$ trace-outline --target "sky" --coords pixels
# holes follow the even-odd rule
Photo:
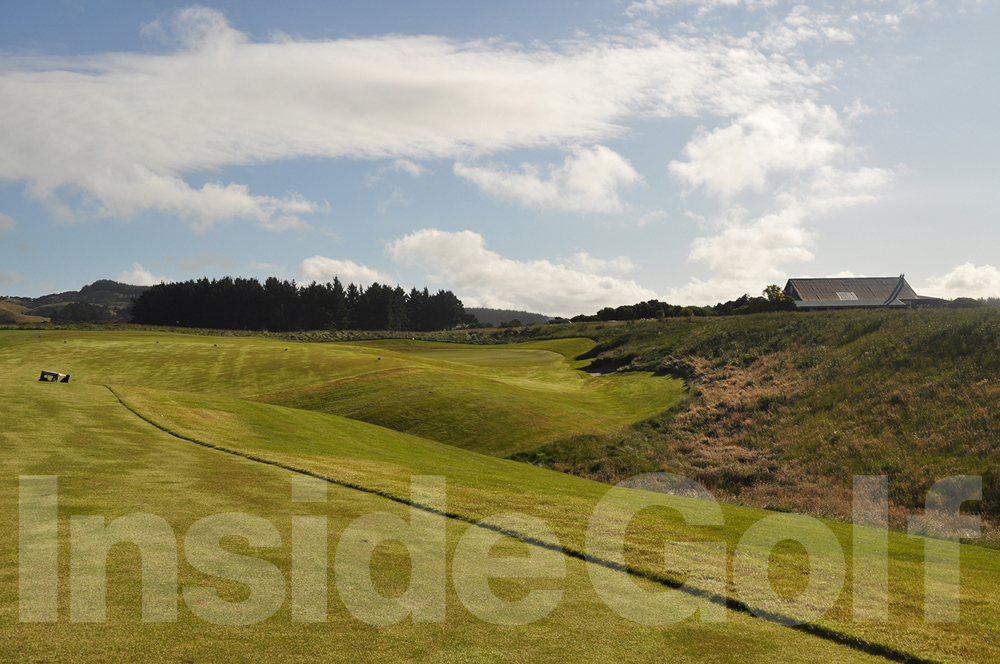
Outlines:
[[[801,4],[776,0],[645,0],[274,2],[42,1],[5,3],[0,22],[0,295],[35,296],[79,288],[100,278],[142,284],[228,276],[384,284],[451,289],[469,306],[521,309],[568,316],[655,298],[675,304],[713,305],[794,277],[905,275],[917,293],[951,298],[1000,296],[1000,46],[1000,8],[992,0],[869,0]]]

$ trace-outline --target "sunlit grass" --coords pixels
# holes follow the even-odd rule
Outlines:
[[[687,662],[875,662],[878,658],[734,612],[718,625],[686,621],[670,627],[646,627],[623,620],[603,605],[592,590],[582,561],[568,557],[566,579],[529,581],[530,587],[556,587],[564,593],[554,613],[523,628],[500,627],[478,620],[465,609],[448,583],[446,620],[442,623],[415,624],[409,619],[388,627],[372,627],[354,618],[341,603],[334,575],[330,576],[328,621],[320,624],[292,623],[289,597],[273,617],[255,625],[236,627],[211,625],[194,616],[180,597],[177,623],[141,623],[140,565],[136,549],[121,544],[108,557],[108,618],[104,624],[70,623],[68,583],[60,584],[58,624],[27,624],[17,622],[17,530],[6,527],[0,536],[0,660],[21,662],[194,661],[316,662],[337,661],[495,661],[544,662],[586,661]],[[326,503],[290,503],[291,471],[199,446],[159,431],[124,408],[107,388],[79,383],[52,385],[7,377],[0,385],[0,451],[5,473],[0,485],[0,519],[9,525],[17,522],[17,477],[28,474],[58,475],[60,495],[60,579],[69,579],[69,516],[79,514],[104,515],[108,520],[134,512],[146,512],[166,518],[181,542],[189,526],[201,517],[235,510],[265,517],[278,529],[284,545],[275,549],[252,549],[233,541],[230,550],[270,561],[290,579],[290,524],[293,513],[326,515],[330,531],[329,567],[332,571],[336,544],[345,527],[357,517],[378,511],[409,518],[406,505],[369,493],[331,485]],[[187,413],[192,420],[237,437],[294,422],[295,417],[267,416],[283,409],[234,401],[232,413],[208,398]],[[216,587],[223,598],[240,599],[241,586],[197,572],[180,552],[179,585]],[[375,556],[372,572],[377,586],[389,589],[397,572],[392,547]],[[449,518],[447,558],[469,523]],[[328,434],[349,423],[319,414],[299,413],[303,418],[337,422],[337,426],[313,429],[313,435]],[[386,443],[407,437],[381,429]],[[515,466],[509,462],[480,457],[484,463]],[[328,444],[314,440],[314,453]],[[386,467],[375,462],[372,477]],[[355,439],[359,429],[341,439]]]

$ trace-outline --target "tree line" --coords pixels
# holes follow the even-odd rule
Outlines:
[[[622,321],[690,316],[739,315],[776,311],[793,311],[797,309],[795,302],[779,286],[772,284],[765,288],[761,296],[753,297],[746,294],[733,300],[717,304],[713,307],[704,307],[672,305],[655,299],[630,305],[623,305],[615,308],[607,307],[590,316],[583,315],[572,318],[572,322],[591,321]]]
[[[324,284],[313,282],[306,286],[273,277],[264,280],[225,277],[220,279],[203,279],[152,286],[134,300],[131,322],[139,324],[241,330],[293,331],[302,330],[395,330],[434,331],[478,324],[475,317],[465,313],[463,302],[450,291],[440,290],[434,294],[413,288],[408,293],[399,286],[392,287],[375,283],[366,288],[351,283],[345,288],[338,278]]]

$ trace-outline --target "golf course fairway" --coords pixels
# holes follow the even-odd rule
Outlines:
[[[747,529],[775,513],[721,504],[722,524],[687,527],[674,509],[646,506],[646,491],[626,490],[622,500],[636,511],[625,532],[624,569],[611,572],[649,592],[670,592],[680,582],[711,592],[709,580],[664,567],[664,542],[725,542],[728,563],[719,595],[730,606],[712,623],[699,613],[669,625],[647,625],[620,616],[596,593],[587,567],[615,561],[585,562],[588,523],[610,486],[499,458],[574,433],[602,432],[638,421],[670,407],[684,391],[679,379],[635,372],[591,377],[580,371],[588,340],[563,340],[511,346],[471,347],[403,340],[341,344],[293,343],[268,339],[125,331],[0,331],[0,458],[6,471],[0,484],[0,514],[4,520],[0,655],[4,661],[494,661],[765,662],[1000,661],[1000,610],[995,599],[997,552],[973,545],[961,547],[961,623],[924,622],[923,540],[889,533],[889,621],[860,623],[852,617],[851,525],[825,521],[847,564],[847,577],[831,608],[805,626],[790,628],[751,614],[758,598],[741,596],[732,575],[732,560]],[[444,618],[422,622],[409,616],[382,626],[354,616],[336,578],[338,545],[369,515],[383,513],[413,520],[410,502],[414,477],[443,477],[445,504],[436,514],[443,521],[445,562]],[[311,562],[328,570],[325,615],[314,623],[297,621],[290,589],[266,618],[246,625],[211,623],[186,588],[210,588],[232,605],[252,598],[247,584],[199,569],[189,561],[184,535],[205,518],[235,512],[272,523],[281,543],[255,546],[235,534],[221,539],[223,550],[268,562],[293,587],[294,517],[319,516],[326,528],[325,560]],[[108,550],[106,616],[99,622],[74,622],[71,577],[73,517],[102,516],[106,522],[135,513],[154,515],[168,525],[177,541],[177,619],[160,622],[143,621],[143,561],[135,544],[116,544]],[[551,612],[526,624],[495,624],[472,613],[455,587],[454,552],[474,525],[502,513],[528,514],[549,528],[527,544],[502,536],[490,554],[525,558],[533,547],[557,554],[565,576],[489,580],[491,592],[511,603],[544,590],[561,592]],[[24,622],[20,572],[27,564],[19,550],[19,477],[58,478],[58,578],[55,622]],[[388,598],[408,592],[411,560],[423,552],[389,540],[374,547],[370,563],[373,588]],[[792,598],[804,589],[811,564],[801,547],[780,545],[769,555],[771,584],[779,594]],[[293,484],[303,478],[323,484],[325,499],[293,502]],[[73,375],[67,385],[37,382],[42,369]],[[681,510],[715,509],[693,498],[670,497]]]

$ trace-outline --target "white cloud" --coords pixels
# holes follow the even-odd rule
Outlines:
[[[852,42],[855,38],[853,34],[843,28],[836,25],[840,17],[824,13],[814,13],[805,5],[794,6],[784,20],[772,24],[765,30],[760,42],[763,48],[781,52],[790,51],[801,43],[810,41]]]
[[[921,290],[922,294],[930,295],[952,299],[958,297],[970,297],[974,298],[989,297],[1000,297],[1000,270],[990,265],[976,266],[970,262],[966,262],[942,277],[936,277],[928,280],[926,288]]]
[[[273,276],[281,274],[284,270],[277,265],[277,264],[252,261],[246,267],[247,271],[253,274],[263,274],[269,276]]]
[[[620,256],[610,259],[602,259],[594,257],[586,252],[578,252],[563,262],[566,266],[576,270],[593,273],[600,272],[613,272],[626,273],[634,270],[635,266],[631,260],[625,256]]]
[[[378,211],[384,215],[389,208],[395,205],[406,206],[409,202],[409,201],[398,187],[393,187],[392,191],[388,197],[379,201],[377,204]]]
[[[389,284],[393,281],[391,277],[379,271],[349,260],[338,260],[317,255],[302,261],[298,268],[298,275],[305,281],[316,281],[322,283],[332,282],[336,276],[345,286],[351,283],[366,286],[376,282],[384,284]]]
[[[367,175],[365,185],[371,187],[378,183],[387,172],[404,172],[416,178],[423,174],[425,170],[421,165],[409,159],[401,159],[394,160],[392,164],[381,168],[373,174]]]
[[[784,209],[747,221],[743,219],[745,211],[736,210],[731,213],[732,218],[716,223],[720,227],[714,235],[699,238],[694,241],[689,257],[689,261],[704,264],[715,272],[711,279],[692,279],[688,284],[669,293],[669,302],[711,304],[736,298],[745,293],[757,294],[769,283],[783,284],[788,276],[779,266],[786,263],[810,261],[814,257],[808,248],[814,241],[814,236],[801,225],[806,212],[794,200],[787,200]]]
[[[702,14],[721,7],[732,7],[745,6],[750,9],[772,6],[777,4],[777,0],[644,0],[632,2],[626,10],[627,14],[632,16],[645,13],[656,15],[664,9],[680,6],[697,6]]]
[[[594,265],[595,259],[577,254],[574,260],[556,264],[547,260],[520,261],[507,258],[487,249],[483,237],[473,231],[449,232],[425,228],[398,239],[386,248],[393,260],[402,265],[423,267],[431,272],[430,278],[445,284],[459,292],[464,301],[471,306],[522,309],[554,315],[570,316],[582,313],[592,313],[606,306],[616,306],[656,298],[656,294],[633,281],[603,275],[586,268]],[[621,268],[628,259],[617,258],[615,263]]]
[[[0,180],[24,183],[27,192],[69,218],[69,204],[80,193],[90,205],[78,213],[128,217],[145,210],[162,210],[190,220],[198,229],[236,217],[267,225],[280,216],[311,214],[317,205],[296,195],[259,195],[240,183],[191,185],[184,177],[226,167],[302,157],[341,157],[394,160],[394,167],[415,175],[418,162],[430,158],[468,160],[516,148],[585,146],[622,133],[625,120],[638,117],[745,116],[755,107],[815,97],[815,86],[829,78],[828,71],[769,57],[755,47],[687,36],[636,33],[528,48],[500,41],[460,42],[432,36],[308,41],[285,38],[257,44],[229,26],[220,12],[193,7],[146,29],[172,37],[179,50],[164,54],[120,53],[78,57],[0,56]],[[637,180],[634,171],[612,153],[595,148],[572,159],[569,166],[597,163],[599,197],[571,205],[606,209],[617,204],[601,183]],[[542,193],[545,205],[564,198]]]
[[[866,167],[850,170],[826,165],[818,168],[812,179],[802,189],[808,200],[812,211],[825,211],[876,200],[880,191],[894,179],[895,173],[889,169]]]
[[[845,133],[836,112],[831,108],[810,101],[779,106],[762,106],[729,125],[709,132],[702,128],[684,148],[685,161],[672,161],[668,168],[674,177],[694,188],[703,187],[709,194],[730,197],[746,189],[763,190],[771,174],[778,171],[797,173],[814,170],[828,164],[845,153],[846,147],[838,139]]]
[[[629,161],[617,153],[601,145],[590,148],[576,148],[572,154],[567,156],[561,166],[549,165],[547,177],[543,179],[540,168],[530,164],[522,164],[520,173],[488,167],[471,167],[458,162],[454,166],[455,174],[469,180],[494,197],[518,202],[527,207],[584,213],[595,212],[619,212],[624,208],[618,194],[618,188],[644,182]]]
[[[0,286],[7,287],[15,285],[23,280],[23,277],[20,272],[11,270],[4,272],[0,272]]]
[[[652,223],[668,217],[667,213],[663,210],[653,210],[647,212],[639,217],[637,221],[637,227],[643,228]]]
[[[424,169],[418,164],[408,159],[396,159],[393,164],[393,170],[405,172],[414,177],[418,177],[422,174]]]
[[[687,161],[672,161],[668,167],[673,176],[691,188],[702,188],[708,194],[718,196],[727,208],[736,196],[745,192],[767,192],[774,202],[772,210],[749,222],[731,214],[716,226],[716,234],[694,240],[688,260],[705,265],[715,273],[707,280],[695,279],[670,296],[702,304],[731,299],[746,292],[757,293],[768,283],[781,283],[786,277],[782,265],[813,259],[808,248],[814,239],[804,225],[811,215],[874,200],[895,176],[892,170],[858,165],[861,153],[846,142],[847,131],[834,109],[808,101],[773,106],[765,105],[723,127],[710,132],[701,129],[683,150]],[[857,104],[846,111],[849,115],[862,112]]]
[[[117,281],[128,284],[147,286],[156,285],[162,283],[171,283],[173,280],[163,277],[154,275],[139,263],[134,262],[131,269],[122,271],[117,277]]]
[[[338,242],[342,240],[341,236],[336,231],[333,227],[328,226],[324,226],[319,229],[319,232],[328,238],[334,241]]]
[[[15,220],[6,214],[0,213],[0,234],[6,233],[11,231],[15,228],[16,224]]]

